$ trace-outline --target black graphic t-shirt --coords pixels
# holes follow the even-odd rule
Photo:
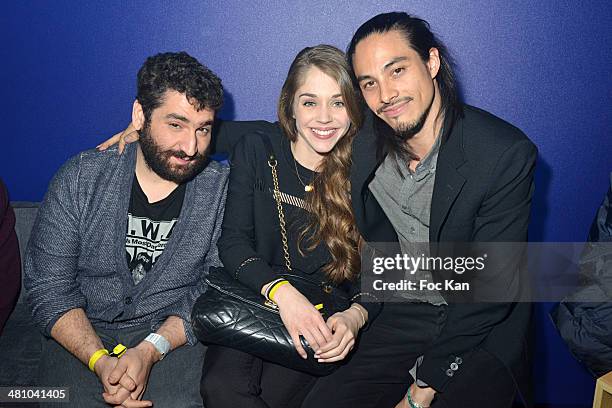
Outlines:
[[[186,184],[181,184],[164,199],[154,203],[150,203],[138,182],[137,177],[134,177],[131,193],[126,234],[126,258],[134,283],[138,284],[151,269],[153,265],[161,255],[172,234],[173,229],[179,218],[184,198]]]

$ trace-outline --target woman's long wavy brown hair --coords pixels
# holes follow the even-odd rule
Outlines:
[[[312,250],[323,241],[328,248],[332,259],[323,269],[331,280],[338,283],[346,279],[353,280],[360,271],[360,258],[358,248],[360,237],[356,225],[351,203],[350,184],[351,149],[353,139],[361,125],[362,119],[361,107],[358,91],[352,82],[348,64],[342,51],[330,45],[320,45],[312,47],[308,47],[300,51],[292,63],[281,91],[278,107],[279,122],[285,134],[294,143],[298,136],[293,111],[295,94],[304,81],[307,73],[311,68],[316,67],[338,83],[351,124],[347,132],[338,142],[331,152],[325,155],[318,169],[313,183],[314,191],[306,195],[306,203],[311,215],[309,221],[301,232],[298,247],[302,241],[307,240],[306,250]]]

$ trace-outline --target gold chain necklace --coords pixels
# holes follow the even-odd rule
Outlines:
[[[298,179],[300,183],[304,188],[305,193],[306,192],[310,192],[314,191],[313,181],[307,184],[303,182],[300,176],[297,165],[297,162],[295,158],[295,154],[293,151],[292,147],[290,145],[290,148],[292,156],[294,162],[295,172]]]
[[[293,157],[294,164],[297,177],[300,183],[304,188],[304,191],[307,192],[312,192],[314,189],[313,182],[311,182],[307,184],[303,182],[300,176],[297,165],[297,160],[296,162],[295,157]]]

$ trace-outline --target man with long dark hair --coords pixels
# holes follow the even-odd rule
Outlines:
[[[346,53],[365,101],[372,112],[353,144],[352,197],[356,220],[363,238],[369,242],[398,242],[403,252],[413,243],[466,242],[526,242],[537,149],[520,130],[485,111],[461,104],[448,52],[424,20],[402,13],[389,13],[376,16],[358,28]],[[365,407],[511,407],[515,397],[517,385],[528,404],[530,397],[526,340],[530,316],[530,305],[525,303],[454,302],[441,291],[412,292],[386,303],[380,316],[362,336],[355,355],[347,364],[329,377],[321,379],[311,393],[304,406]],[[423,279],[431,278],[432,271],[418,270]],[[510,268],[504,272],[513,280],[516,270]]]

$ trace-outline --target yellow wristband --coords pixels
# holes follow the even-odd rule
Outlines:
[[[269,292],[268,296],[269,300],[274,301],[274,296],[279,287],[280,287],[286,284],[289,284],[289,281],[285,280],[284,280],[277,283],[273,286]]]
[[[94,372],[94,367],[96,362],[104,355],[109,355],[109,351],[106,349],[99,349],[90,357],[88,365],[90,371]]]

